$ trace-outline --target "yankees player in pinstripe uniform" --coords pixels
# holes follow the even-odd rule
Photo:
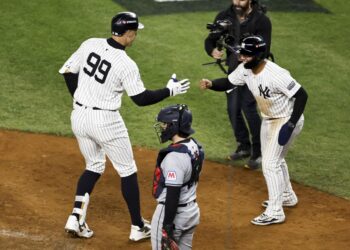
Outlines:
[[[250,36],[242,40],[239,52],[240,58],[243,63],[233,72],[227,78],[217,79],[213,81],[206,79],[200,80],[200,86],[203,90],[209,88],[219,90],[223,90],[229,87],[230,84],[239,85],[246,84],[256,99],[262,116],[261,137],[262,161],[262,169],[267,184],[269,200],[263,202],[262,205],[267,208],[262,214],[251,221],[254,225],[267,225],[277,223],[281,223],[285,221],[285,215],[283,210],[283,206],[295,206],[298,201],[297,197],[292,188],[289,176],[288,169],[285,157],[292,142],[302,129],[304,121],[303,113],[308,97],[306,92],[302,86],[293,78],[287,70],[282,68],[276,64],[263,58],[264,53],[266,48],[266,44],[261,36]]]
[[[67,232],[79,237],[88,238],[93,237],[93,231],[89,229],[85,221],[89,198],[96,182],[105,170],[105,154],[109,158],[121,178],[121,190],[128,207],[131,218],[131,230],[129,238],[134,241],[150,237],[150,224],[141,217],[139,191],[137,176],[137,170],[127,130],[119,111],[124,90],[138,106],[142,106],[154,104],[170,96],[186,93],[190,83],[187,79],[180,81],[170,79],[165,88],[152,91],[145,88],[140,76],[139,70],[136,64],[125,52],[125,48],[131,46],[136,37],[138,29],[142,29],[143,25],[139,23],[137,15],[131,12],[121,12],[112,18],[111,25],[112,37],[108,39],[96,38],[89,39],[83,42],[78,50],[67,60],[59,71],[64,77],[69,90],[73,97],[73,110],[71,115],[72,129],[76,137],[81,151],[86,161],[86,168],[78,181],[73,212],[68,218],[65,228]]]
[[[169,106],[162,109],[157,116],[157,122],[154,126],[161,143],[172,142],[167,148],[161,149],[158,156],[154,174],[153,189],[153,194],[156,199],[158,204],[152,218],[151,242],[153,250],[179,249],[183,250],[192,248],[193,235],[196,227],[199,223],[200,212],[196,199],[196,190],[204,158],[204,152],[201,146],[190,136],[195,131],[191,128],[192,120],[192,114],[186,105],[179,104]]]

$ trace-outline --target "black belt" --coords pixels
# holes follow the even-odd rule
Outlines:
[[[188,205],[196,202],[196,199],[193,200],[187,203],[183,204],[178,204],[178,207],[186,207]],[[165,205],[165,202],[161,202],[157,203],[160,204]]]
[[[79,106],[84,107],[88,107],[84,105],[76,101],[75,100],[75,104],[77,104]],[[105,110],[107,109],[103,109],[96,107],[92,107],[93,110]],[[106,110],[109,111],[115,112],[118,110]]]

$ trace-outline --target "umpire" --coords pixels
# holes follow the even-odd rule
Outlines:
[[[233,153],[227,157],[231,160],[240,160],[251,156],[245,167],[247,168],[254,169],[258,168],[261,161],[260,130],[261,120],[257,110],[256,102],[246,85],[232,88],[226,92],[227,102],[227,111],[238,147]],[[234,45],[237,45],[241,39],[249,35],[259,35],[263,37],[267,45],[266,58],[270,55],[271,35],[272,26],[269,18],[265,15],[266,9],[259,4],[257,0],[232,0],[232,4],[226,9],[218,13],[214,21],[215,24],[218,20],[228,20],[232,23],[232,27],[229,32],[234,41]],[[205,40],[205,49],[208,55],[216,59],[221,59],[225,53],[218,48],[218,40],[221,38],[211,32]],[[228,67],[228,74],[235,70],[239,64],[238,57],[229,50],[226,50],[226,64]],[[249,127],[248,129],[243,118],[242,111],[243,111]],[[250,141],[249,130],[251,134],[251,139]]]

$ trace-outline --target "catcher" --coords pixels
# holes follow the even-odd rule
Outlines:
[[[154,127],[161,143],[167,142],[169,139],[172,143],[166,148],[160,150],[154,174],[153,187],[153,195],[156,199],[158,203],[152,218],[151,227],[151,241],[153,250],[163,250],[192,249],[192,242],[195,229],[199,223],[200,211],[196,199],[196,190],[204,158],[204,152],[199,144],[189,136],[195,132],[191,127],[192,121],[192,114],[185,104],[178,104],[162,108],[157,117],[157,122]]]

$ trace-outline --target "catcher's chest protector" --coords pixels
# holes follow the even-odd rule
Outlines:
[[[157,158],[157,161],[154,173],[153,184],[152,195],[157,199],[162,192],[165,186],[165,178],[162,170],[160,166],[162,161],[168,153],[172,152],[187,153],[191,157],[192,171],[190,180],[182,185],[182,187],[187,185],[190,187],[194,182],[198,182],[200,173],[201,171],[204,158],[204,152],[201,146],[195,140],[191,138],[197,145],[199,150],[198,154],[194,154],[189,150],[185,144],[177,143],[179,144],[172,144],[165,148],[160,151]]]

